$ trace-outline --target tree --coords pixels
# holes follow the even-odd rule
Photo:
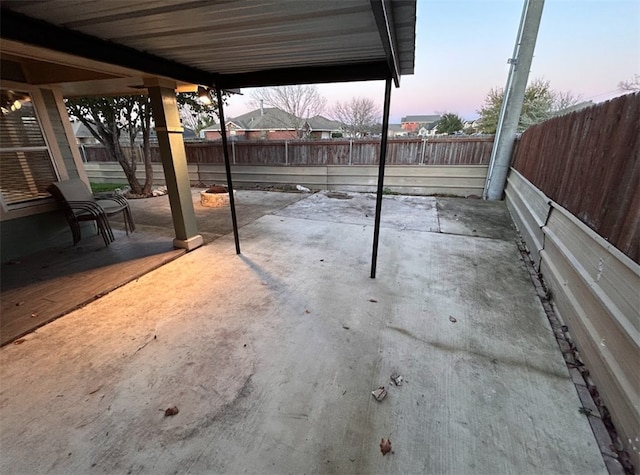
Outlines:
[[[252,99],[250,103],[253,107],[259,107],[263,104],[269,107],[277,108],[287,113],[286,123],[281,124],[297,131],[299,138],[302,133],[302,128],[306,120],[322,113],[325,107],[326,99],[320,95],[316,85],[294,85],[292,86],[270,87],[255,90],[251,95]]]
[[[438,133],[447,134],[453,134],[456,132],[462,131],[464,127],[463,119],[456,114],[448,112],[449,113],[443,113],[441,118],[437,124],[437,129]]]
[[[345,129],[354,137],[362,137],[372,133],[379,132],[380,128],[381,109],[373,100],[363,97],[359,97],[343,103],[338,101],[332,109],[330,113],[333,119],[340,121],[345,125]]]
[[[69,115],[79,120],[85,125],[90,132],[106,149],[109,155],[121,165],[133,194],[146,196],[150,194],[153,183],[153,173],[151,160],[150,137],[152,118],[151,102],[147,95],[132,95],[128,96],[98,98],[92,97],[66,99],[66,104]],[[189,110],[197,114],[212,115],[217,109],[217,104],[214,100],[211,105],[204,106],[198,102],[194,93],[183,93],[177,95],[179,107],[189,106]],[[140,134],[142,141],[142,158],[145,170],[145,182],[141,184],[136,175],[137,167],[137,157],[133,151],[136,140]],[[126,134],[132,152],[128,156],[124,153],[121,142],[122,133]]]
[[[518,130],[520,132],[533,125],[548,119],[561,110],[578,103],[580,97],[570,92],[559,92],[551,90],[549,81],[539,78],[532,81],[526,88],[524,98],[522,110],[519,121]],[[480,115],[479,122],[480,131],[484,133],[495,134],[504,96],[504,90],[500,88],[492,88],[486,97],[483,107],[477,111]]]
[[[631,80],[627,81],[622,81],[618,83],[618,89],[622,91],[629,92],[635,92],[640,91],[640,74],[634,74],[634,76]]]
[[[183,126],[192,129],[198,137],[202,130],[215,124],[218,116],[218,107],[217,100],[213,97],[211,104],[204,104],[198,100],[195,93],[181,93],[177,95],[178,105],[180,116]],[[227,95],[223,92],[223,103],[225,103]]]
[[[145,153],[149,150],[150,108],[150,102],[148,96],[142,95],[134,96],[93,98],[75,98],[66,100],[66,105],[70,116],[74,117],[81,121],[95,138],[105,147],[109,155],[120,164],[131,187],[132,193],[143,195],[150,193],[153,174],[148,172],[151,168],[150,153]],[[134,142],[137,135],[141,130],[143,134],[143,156],[147,173],[144,185],[140,183],[136,176],[137,164],[135,154],[131,153],[128,158],[123,151],[120,140],[123,132],[128,135],[130,145]]]

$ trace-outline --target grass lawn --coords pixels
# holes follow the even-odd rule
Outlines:
[[[117,188],[122,188],[128,184],[124,183],[119,183],[121,184],[113,183],[90,183],[91,187],[92,193],[97,193],[113,191]]]

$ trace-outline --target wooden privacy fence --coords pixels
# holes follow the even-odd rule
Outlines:
[[[513,167],[547,196],[568,210],[588,226],[636,262],[640,260],[640,93],[621,96],[613,100],[562,117],[558,117],[527,129],[521,136],[514,158]]]
[[[380,140],[334,140],[296,141],[230,141],[230,157],[232,164],[245,165],[318,166],[335,165],[378,165],[380,146]],[[463,137],[455,138],[415,139],[389,140],[386,163],[390,165],[488,165],[494,137]],[[187,142],[185,145],[188,164],[224,164],[222,144],[219,140],[208,142]],[[80,150],[85,162],[104,162],[113,161],[101,145],[83,145]],[[157,146],[152,146],[152,162],[161,162]],[[128,157],[132,152],[129,147],[122,147]],[[139,151],[134,150],[135,156],[140,157]]]

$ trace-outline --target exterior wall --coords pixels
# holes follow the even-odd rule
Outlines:
[[[513,168],[507,181],[506,202],[515,222],[527,245],[534,261],[552,294],[552,302],[557,313],[567,326],[578,349],[587,366],[602,399],[609,410],[620,436],[636,467],[640,465],[640,454],[637,439],[640,435],[640,373],[637,368],[640,357],[640,266],[587,226],[570,212],[549,198]]]
[[[285,130],[239,130],[229,137],[234,137],[245,140],[288,140],[297,138],[297,134],[295,131]],[[218,131],[205,131],[205,138],[208,140],[217,140],[221,139],[221,133]]]
[[[9,260],[53,246],[72,244],[71,234],[68,225],[53,198],[36,200],[31,205],[8,210],[0,209],[0,250],[3,260]],[[80,154],[75,145],[71,146],[68,140],[70,129],[65,122],[68,118],[62,99],[56,91],[25,85],[12,85],[19,89],[23,88],[30,92],[34,105],[60,180],[75,177],[87,178],[83,169],[77,167],[81,162]],[[84,232],[91,232],[93,228],[89,225]],[[4,86],[10,86],[5,81]]]
[[[271,186],[294,187],[299,184],[314,189],[362,192],[376,192],[378,166],[275,166],[235,165],[232,169],[232,176],[235,186],[253,188],[258,185]],[[487,165],[476,165],[436,166],[387,166],[384,187],[390,191],[405,194],[442,194],[460,196],[481,195],[486,177]],[[209,185],[226,183],[225,166],[209,164],[188,164],[189,177],[192,185],[203,184]],[[86,169],[92,182],[127,183],[121,168],[117,163],[107,163],[95,162],[86,164]],[[164,184],[163,170],[159,164],[154,164],[154,186]],[[138,170],[139,177],[144,178],[144,170]]]
[[[403,129],[408,132],[412,133],[417,131],[420,126],[420,123],[414,122],[403,122],[401,125],[402,129]]]
[[[48,248],[59,246],[69,246],[73,244],[71,232],[64,215],[56,210],[2,222],[0,229],[0,241],[2,261],[6,262]],[[89,233],[96,231],[91,225],[83,225],[82,233]]]

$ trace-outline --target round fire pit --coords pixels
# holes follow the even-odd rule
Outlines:
[[[227,187],[218,185],[215,185],[210,187],[206,190],[200,192],[202,206],[207,207],[221,207],[225,206],[229,204],[229,195]],[[237,195],[235,189],[234,191],[234,199]]]

